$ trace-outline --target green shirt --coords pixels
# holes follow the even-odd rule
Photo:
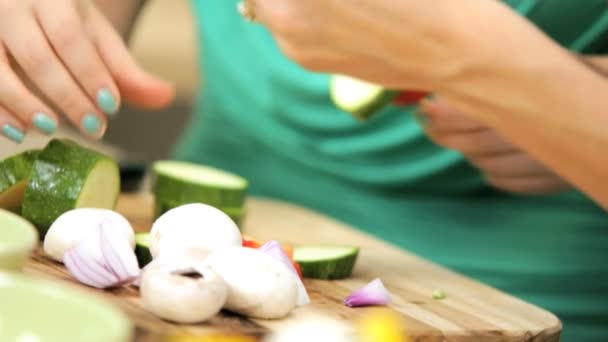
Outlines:
[[[465,161],[459,153],[438,147],[428,140],[410,114],[413,108],[388,107],[367,122],[359,122],[335,108],[328,95],[328,75],[305,71],[282,55],[268,32],[263,27],[245,22],[235,11],[237,0],[193,1],[201,41],[201,75],[203,90],[198,98],[197,111],[176,151],[176,158],[212,165],[241,174],[250,180],[252,194],[287,200],[327,214],[396,245],[541,306],[557,314],[565,322],[564,341],[586,341],[608,337],[608,215],[581,194],[573,192],[541,197],[521,197],[495,191],[486,185],[478,172]],[[584,52],[601,52],[607,45],[608,8],[604,0],[570,0],[530,1],[507,1],[529,17],[562,44]]]

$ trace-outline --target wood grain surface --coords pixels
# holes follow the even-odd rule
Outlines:
[[[255,198],[248,201],[248,215],[243,229],[246,234],[261,239],[274,239],[295,245],[318,243],[359,245],[361,250],[353,276],[347,280],[333,281],[304,280],[312,301],[310,305],[298,308],[284,320],[252,320],[223,312],[205,324],[191,325],[177,325],[158,319],[144,310],[140,304],[137,288],[131,287],[107,291],[98,290],[76,285],[106,299],[119,307],[130,317],[137,329],[136,341],[149,341],[166,334],[185,333],[197,335],[218,332],[234,332],[259,337],[292,321],[323,317],[353,322],[370,308],[349,308],[343,305],[343,297],[377,277],[381,278],[393,298],[391,307],[402,315],[405,326],[413,341],[560,341],[561,323],[553,314],[433,264],[361,232],[305,209],[275,201]],[[138,231],[148,231],[151,225],[153,199],[147,195],[122,195],[117,210],[125,215]],[[25,273],[76,284],[62,265],[46,258],[39,249],[26,264]],[[431,295],[435,289],[442,289],[448,297],[442,300],[434,300]]]

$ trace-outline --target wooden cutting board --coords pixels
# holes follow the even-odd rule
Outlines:
[[[407,330],[414,341],[560,341],[561,323],[553,314],[440,267],[349,227],[307,210],[280,202],[262,199],[250,199],[248,203],[248,215],[244,228],[245,234],[261,239],[274,239],[296,245],[301,244],[327,243],[359,245],[361,250],[353,276],[349,279],[337,281],[304,280],[312,301],[310,305],[296,309],[286,319],[273,321],[251,320],[234,315],[221,314],[205,324],[193,325],[175,325],[156,318],[141,307],[137,289],[132,287],[108,291],[102,291],[78,285],[87,291],[103,297],[120,307],[132,320],[136,328],[136,341],[149,341],[156,336],[178,333],[205,334],[213,332],[237,332],[259,337],[292,321],[318,317],[323,317],[352,322],[371,309],[363,308],[348,308],[342,304],[343,298],[358,288],[377,277],[381,278],[394,300],[390,307],[402,315]],[[148,231],[151,225],[153,199],[146,195],[122,195],[117,210],[125,215],[138,231]],[[63,266],[48,259],[38,250],[25,266],[25,273],[76,284]],[[442,289],[448,297],[442,300],[433,300],[431,294],[436,289]]]

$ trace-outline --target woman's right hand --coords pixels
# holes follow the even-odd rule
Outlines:
[[[0,117],[0,126],[4,135],[15,142],[20,142],[28,129],[35,128],[46,134],[52,134],[56,131],[61,113],[85,135],[94,138],[102,138],[107,126],[106,115],[111,116],[117,112],[122,101],[148,108],[159,108],[169,103],[173,97],[173,89],[168,83],[148,74],[137,65],[121,38],[92,1],[80,0],[0,0]]]

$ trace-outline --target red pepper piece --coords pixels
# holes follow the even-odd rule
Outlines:
[[[242,237],[243,247],[247,247],[256,249],[262,246],[263,244],[263,243],[259,241],[249,237],[245,236]]]
[[[428,92],[416,91],[404,91],[399,93],[393,101],[394,104],[398,106],[406,106],[416,104],[424,98],[430,94]]]
[[[287,256],[293,261],[293,248],[291,245],[287,244],[281,244],[281,246]]]

